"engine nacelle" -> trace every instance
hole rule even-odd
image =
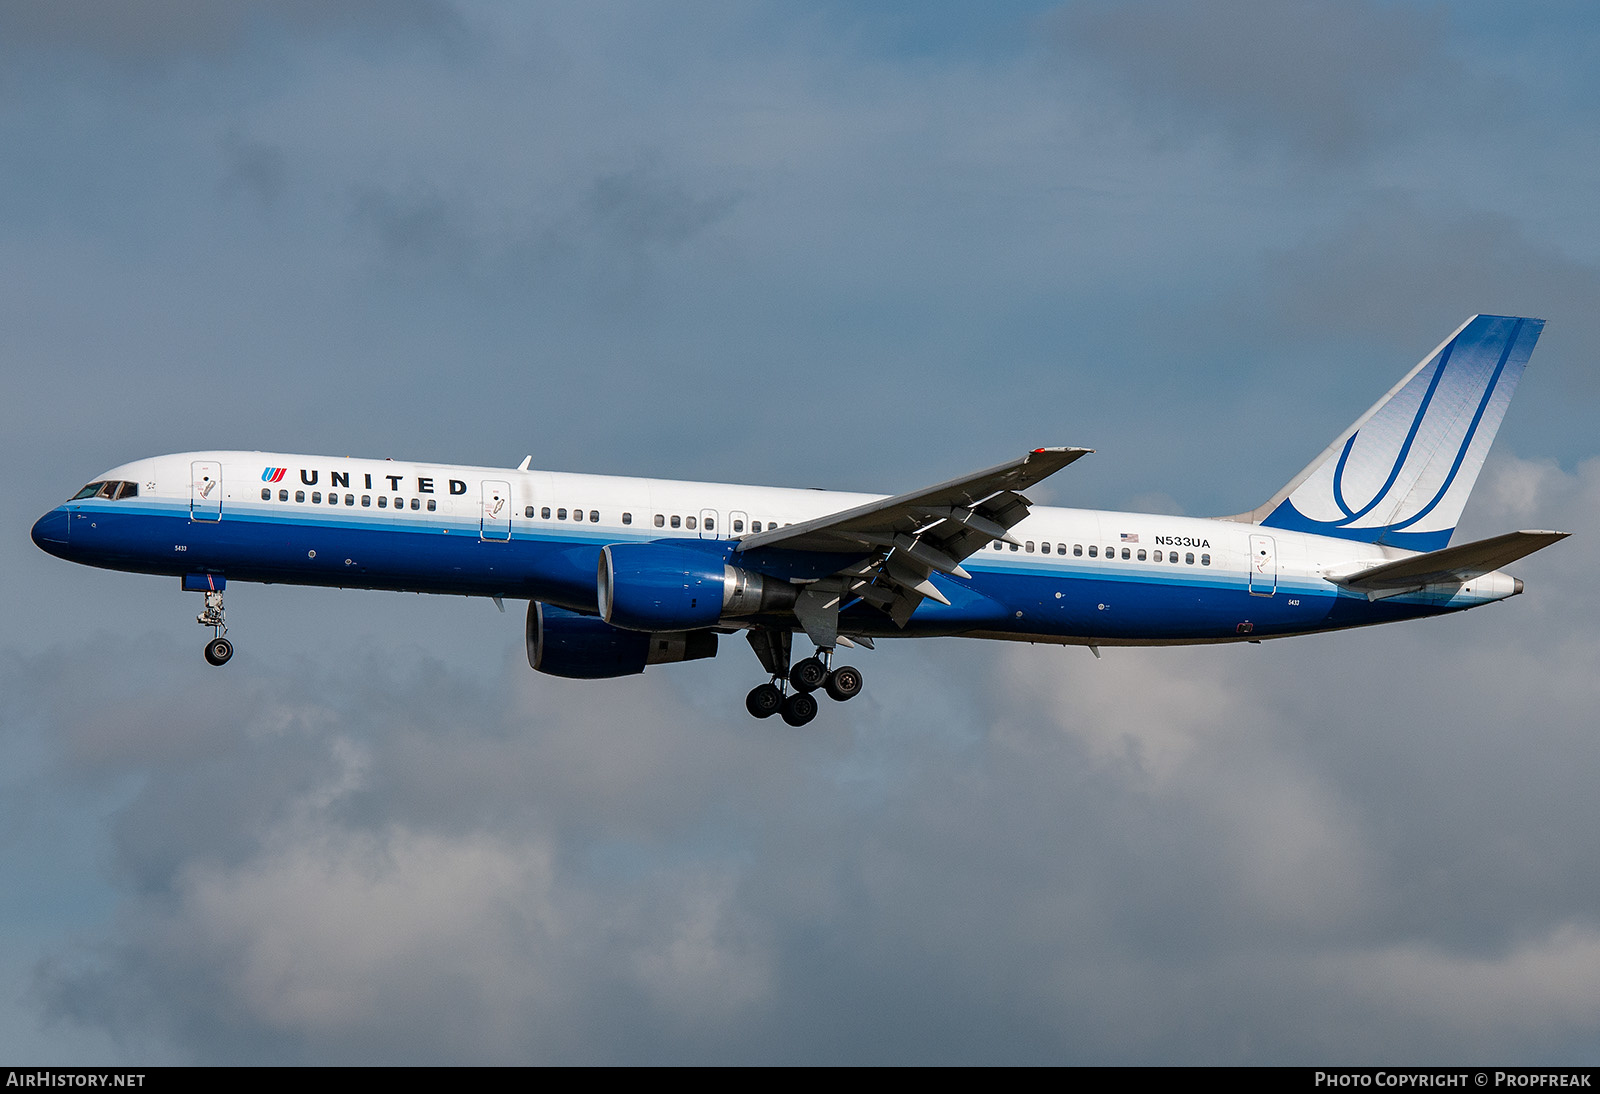
[[[526,628],[527,653],[530,666],[538,672],[574,679],[601,679],[641,673],[647,665],[714,657],[717,651],[717,634],[707,630],[654,633],[620,629],[594,617],[534,602],[529,607]]]
[[[597,598],[601,617],[610,625],[635,631],[693,630],[715,626],[721,619],[791,608],[799,591],[790,583],[728,565],[717,555],[668,543],[612,544],[602,549],[597,572]]]

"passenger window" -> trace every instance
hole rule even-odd
[[[673,529],[681,528],[681,520],[679,515],[672,515],[670,519],[670,524]]]
[[[1019,545],[1016,543],[1012,543],[1009,545],[1011,552],[1017,552],[1019,549]]]
[[[997,540],[993,542],[993,550],[1000,551],[1004,549],[1003,543]]]
[[[1082,546],[1074,543],[1072,552],[1075,557],[1081,557],[1083,554],[1083,550]]]
[[[1169,552],[1169,562],[1176,565],[1179,561],[1179,555],[1177,551]]]
[[[387,508],[388,499],[387,496],[380,495],[377,500],[379,508]]]
[[[632,516],[631,512],[624,512],[622,516],[622,521],[623,525],[627,526],[632,524]]]
[[[551,510],[548,506],[541,509],[541,518],[548,520],[551,516]]]
[[[437,509],[436,499],[430,499],[427,502],[427,510],[431,512]]]
[[[557,508],[557,520],[567,520],[567,510],[564,508]]]
[[[278,493],[278,501],[288,501],[288,491],[285,489],[280,489]]]
[[[1208,566],[1211,564],[1211,557],[1208,552],[1201,555],[1201,565]]]
[[[410,498],[410,509],[414,511],[420,510],[420,501],[417,497]],[[531,516],[531,511],[529,515]]]
[[[600,518],[598,511],[590,511],[589,518],[591,522],[598,523]]]
[[[655,513],[653,520],[654,526],[658,528],[664,527],[665,523],[665,518],[663,514]]]
[[[263,488],[261,492],[262,501],[263,500],[271,501],[272,492],[270,488]]]
[[[1093,558],[1098,557],[1098,549],[1097,545],[1090,545],[1088,549],[1088,557]]]
[[[577,522],[582,522],[584,519],[584,514],[582,509],[575,509],[573,512],[573,520]]]
[[[368,495],[361,495],[361,503],[362,507],[371,507],[371,497]]]
[[[1121,549],[1121,556],[1122,560],[1129,560],[1131,556],[1130,548],[1125,547]]]
[[[684,519],[686,526],[689,530],[693,530],[697,528],[697,518],[693,516],[690,516]]]
[[[339,502],[339,496],[335,493],[329,492],[327,499],[329,505],[337,505]]]
[[[762,532],[762,523],[758,520],[752,522],[751,526],[752,532]]]
[[[1034,541],[1026,541],[1025,548],[1026,553],[1034,553],[1035,549],[1035,545]]]
[[[1189,565],[1193,565],[1195,561],[1194,553],[1190,552],[1185,554],[1185,563]]]
[[[736,533],[742,533],[744,530],[744,522],[739,519],[735,519],[733,523],[733,531]]]
[[[532,519],[535,514],[535,507],[530,505],[525,507],[525,518]]]
[[[295,494],[295,499],[297,503],[304,503],[306,496],[304,490],[297,490]]]
[[[353,494],[346,494],[344,497],[344,504],[347,506],[355,506],[355,499]]]
[[[1147,552],[1142,548],[1137,551],[1137,560],[1142,562],[1147,560]]]
[[[707,517],[704,521],[705,530],[710,531],[715,531],[715,518]]]
[[[322,496],[320,491],[314,491],[311,496],[311,500],[313,504],[320,504],[322,500]]]

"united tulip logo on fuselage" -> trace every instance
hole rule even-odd
[[[284,478],[289,468],[268,466],[263,469],[261,480],[268,483],[280,483]],[[351,488],[351,472],[330,471],[330,486],[336,487]],[[433,477],[419,476],[415,478],[417,494],[435,494],[435,481]],[[319,482],[320,472],[316,470],[299,469],[300,482],[306,486],[316,486]],[[453,478],[448,480],[449,495],[458,496],[466,494],[467,486],[465,481]],[[378,478],[387,480],[391,491],[399,492],[401,480],[406,476],[386,474],[379,474]],[[370,473],[360,473],[366,489],[374,489],[373,483],[374,475]]]

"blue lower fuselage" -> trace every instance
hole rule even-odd
[[[596,574],[601,547],[611,543],[656,541],[659,535],[599,528],[519,529],[505,539],[485,538],[476,523],[327,512],[229,512],[220,519],[196,519],[187,506],[162,501],[85,499],[61,505],[36,523],[32,536],[42,549],[68,560],[110,569],[176,576],[211,574],[235,581],[389,590],[536,600],[579,612],[596,612]],[[1372,601],[1315,575],[1280,572],[1270,593],[1252,592],[1247,570],[1170,565],[1115,565],[1002,551],[981,551],[964,564],[971,577],[933,576],[949,605],[926,599],[903,630],[865,603],[846,604],[840,619],[841,633],[871,636],[967,635],[1028,641],[1109,644],[1168,644],[1246,640],[1352,627],[1434,615],[1476,606],[1451,589]],[[772,550],[740,556],[739,564],[781,578],[817,572],[818,556]],[[734,553],[732,540],[672,538],[671,542],[726,559]],[[734,627],[760,623],[798,630],[793,616],[731,620]]]

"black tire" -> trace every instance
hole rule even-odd
[[[863,686],[863,679],[861,671],[852,666],[839,666],[828,675],[825,685],[826,693],[836,701],[847,701],[860,693]]]
[[[792,667],[789,677],[790,683],[797,689],[803,692],[810,692],[824,685],[828,672],[827,668],[819,658],[811,657],[798,662]]]
[[[214,666],[220,666],[226,664],[231,658],[234,652],[231,642],[225,638],[218,637],[208,641],[205,650],[205,657],[208,663]]]
[[[784,701],[781,712],[784,721],[791,726],[799,727],[809,723],[818,713],[818,703],[810,693],[801,691],[792,694]]]
[[[783,704],[783,695],[775,685],[766,682],[749,691],[746,700],[747,711],[756,718],[767,718],[779,712]]]

